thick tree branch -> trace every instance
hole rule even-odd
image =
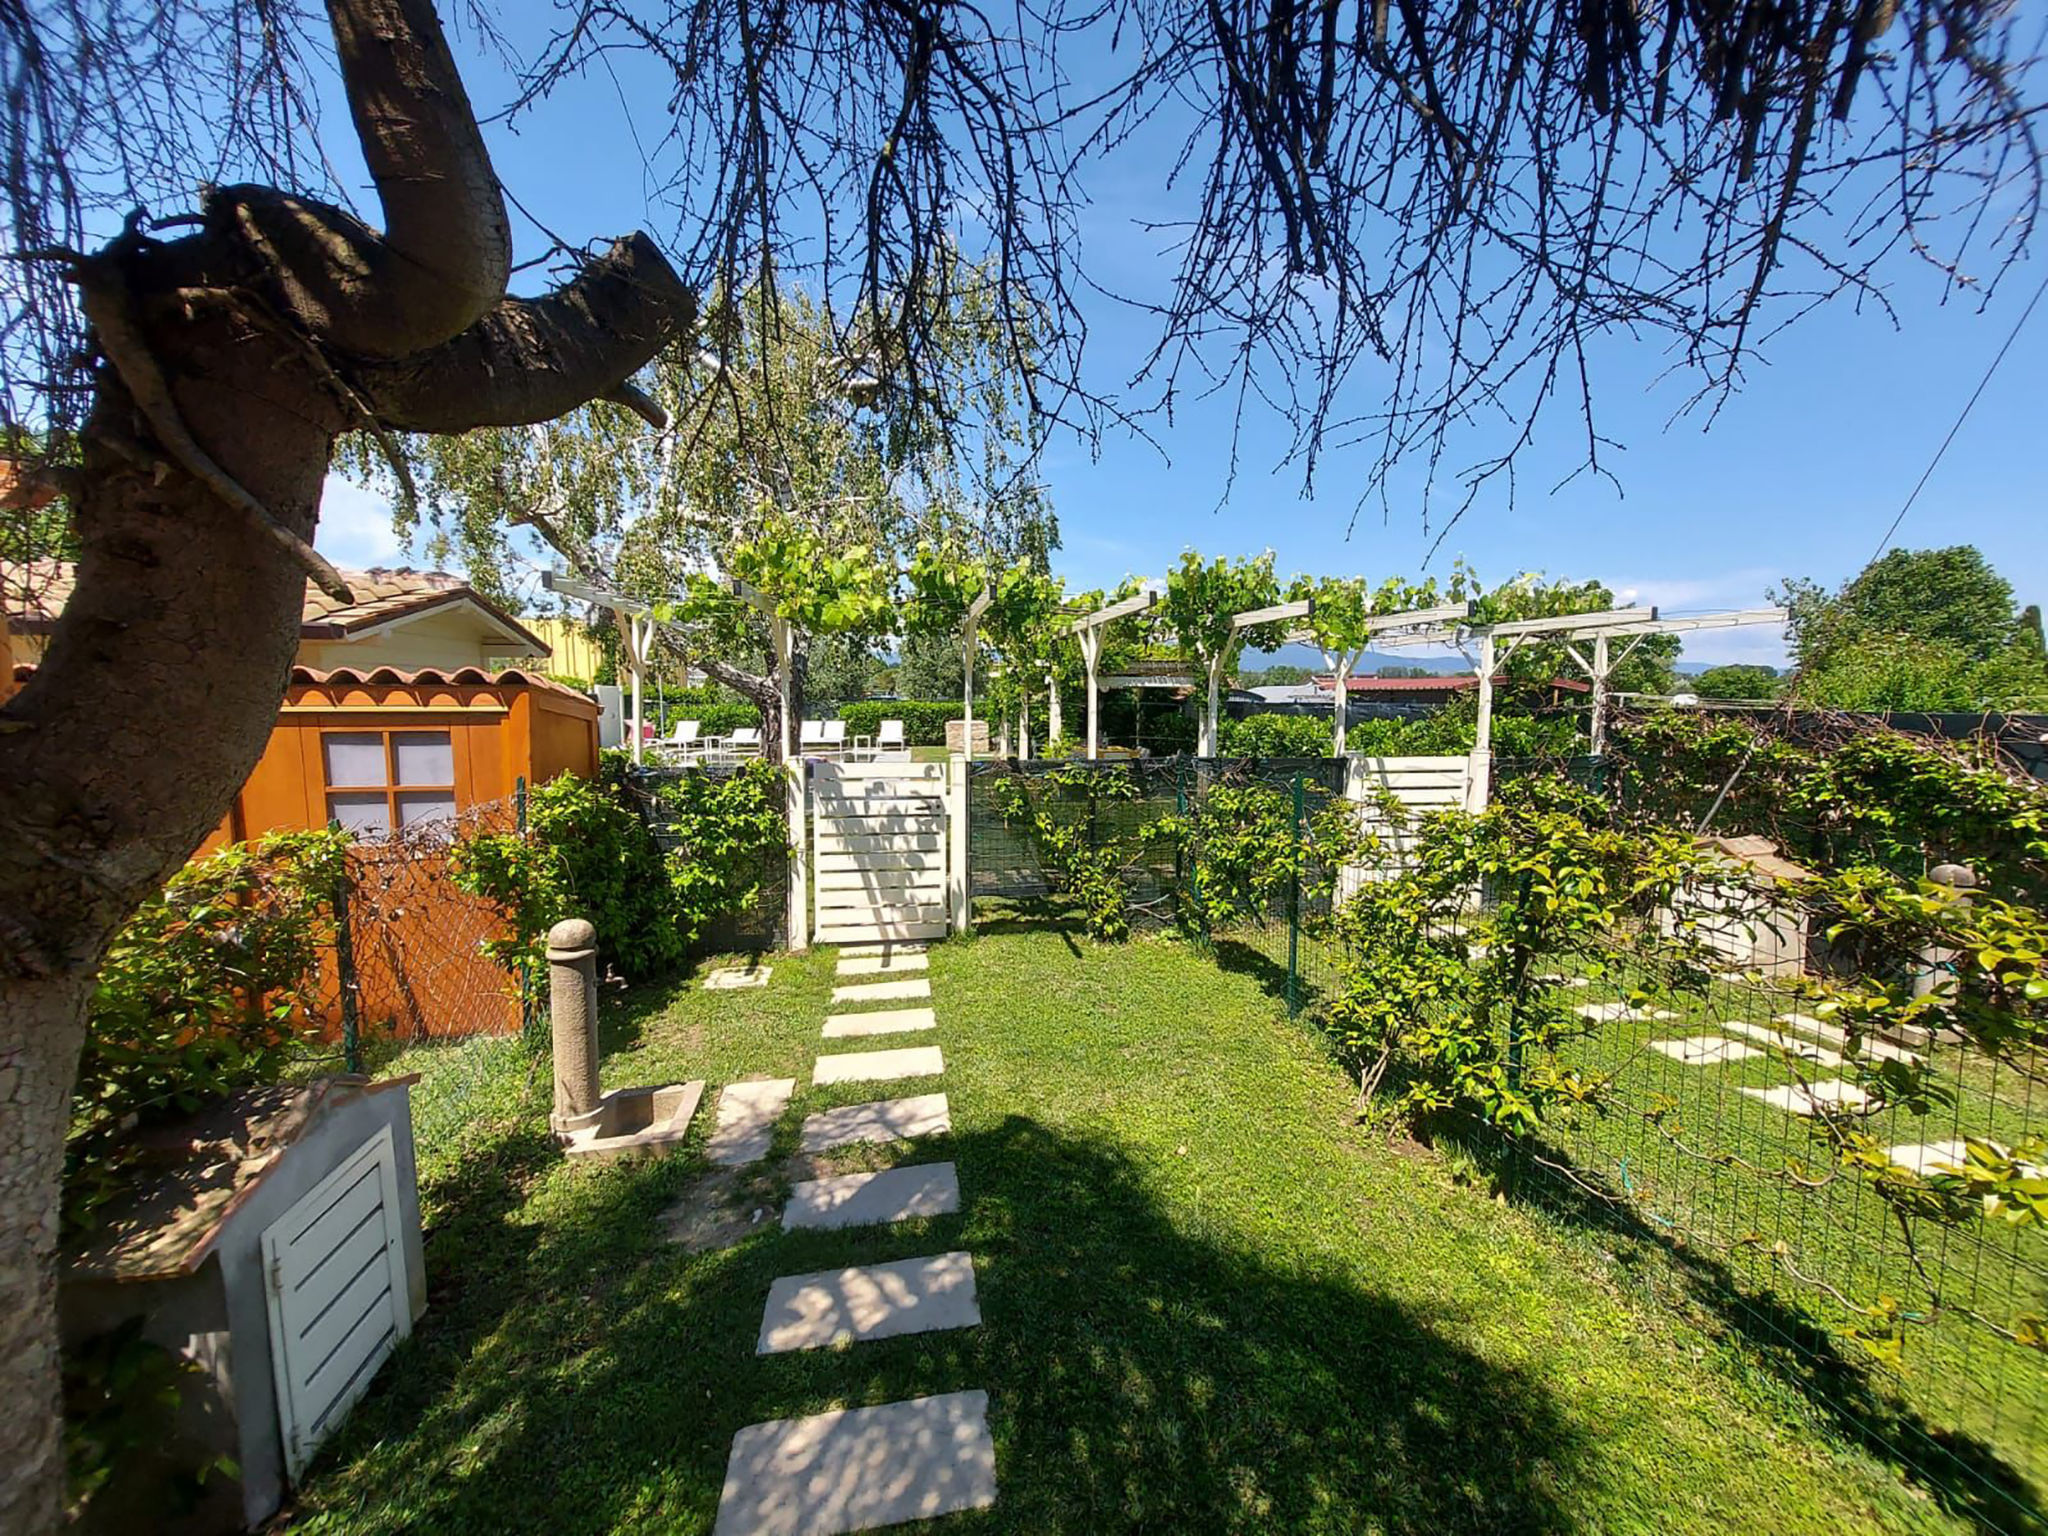
[[[695,323],[696,303],[656,246],[642,233],[621,239],[570,282],[539,301],[508,299],[454,340],[407,358],[359,367],[354,381],[386,426],[409,431],[456,433],[489,426],[514,426],[552,419],[594,398],[611,394],[671,337],[688,332]]]
[[[381,234],[341,208],[257,185],[218,188],[207,197],[207,224],[250,249],[304,328],[337,351],[389,359],[438,345],[467,329],[502,299],[510,272],[511,238],[502,196],[468,100],[429,0],[328,0],[327,9],[357,135],[380,200],[385,226]]]

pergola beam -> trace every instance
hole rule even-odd
[[[1157,590],[1148,590],[1073,619],[1068,628],[1080,642],[1086,677],[1086,758],[1092,762],[1098,755],[1099,727],[1099,697],[1098,674],[1103,631],[1112,621],[1147,611],[1156,605],[1160,595]]]

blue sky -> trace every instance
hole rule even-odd
[[[1947,298],[1930,272],[1900,260],[1888,274],[1899,323],[1838,300],[1782,334],[1706,432],[1703,418],[1671,419],[1690,390],[1682,380],[1657,382],[1668,360],[1655,348],[1612,337],[1596,358],[1601,431],[1625,446],[1608,458],[1623,488],[1583,477],[1551,490],[1577,462],[1577,421],[1560,409],[1525,460],[1512,506],[1503,485],[1485,492],[1424,566],[1441,528],[1422,525],[1420,477],[1390,487],[1391,515],[1368,510],[1349,531],[1366,457],[1325,463],[1313,498],[1303,499],[1298,467],[1277,465],[1288,439],[1284,422],[1254,418],[1238,446],[1240,472],[1227,504],[1218,506],[1231,451],[1229,411],[1222,403],[1186,402],[1154,445],[1114,431],[1097,446],[1056,438],[1043,466],[1065,543],[1055,567],[1079,588],[1162,571],[1187,546],[1233,555],[1275,549],[1280,570],[1373,576],[1442,571],[1460,555],[1490,584],[1525,570],[1606,581],[1619,595],[1681,613],[1754,605],[1786,574],[1839,582],[1865,563],[2039,281],[2039,263],[2014,269],[1984,312],[1970,294]],[[2048,305],[2042,306],[1899,532],[1903,546],[1975,542],[2027,601],[2048,601],[2040,401],[2048,397]],[[500,178],[535,216],[573,240],[640,228],[667,239],[673,218],[651,200],[625,115],[643,139],[659,133],[662,91],[627,67],[621,76],[573,86],[519,126],[486,128]],[[1128,288],[1171,275],[1162,237],[1136,229],[1128,189],[1106,176],[1084,216],[1082,261]],[[381,500],[331,478],[318,544],[334,559],[356,565],[405,560]],[[1155,334],[1148,319],[1101,298],[1089,304],[1089,383],[1110,392],[1128,377]],[[1783,660],[1776,632],[1752,629],[1708,633],[1687,641],[1688,660]],[[456,50],[479,108],[488,113],[508,92],[504,75],[457,36]],[[541,249],[531,225],[514,214],[524,257]],[[330,118],[329,151],[346,150],[344,117]],[[361,185],[360,170],[336,152],[344,176]]]

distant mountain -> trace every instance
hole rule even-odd
[[[1370,675],[1383,666],[1404,666],[1425,668],[1434,673],[1453,674],[1470,672],[1473,664],[1458,656],[1435,656],[1396,652],[1391,653],[1367,652],[1353,675]],[[1321,654],[1313,647],[1302,645],[1285,645],[1270,653],[1246,652],[1240,665],[1253,670],[1275,665],[1299,665],[1319,674],[1325,670]]]

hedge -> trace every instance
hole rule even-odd
[[[876,737],[882,720],[900,720],[904,725],[907,744],[917,746],[945,746],[945,726],[947,722],[964,718],[961,702],[923,701],[863,701],[842,705],[838,717],[845,722],[848,737]]]

